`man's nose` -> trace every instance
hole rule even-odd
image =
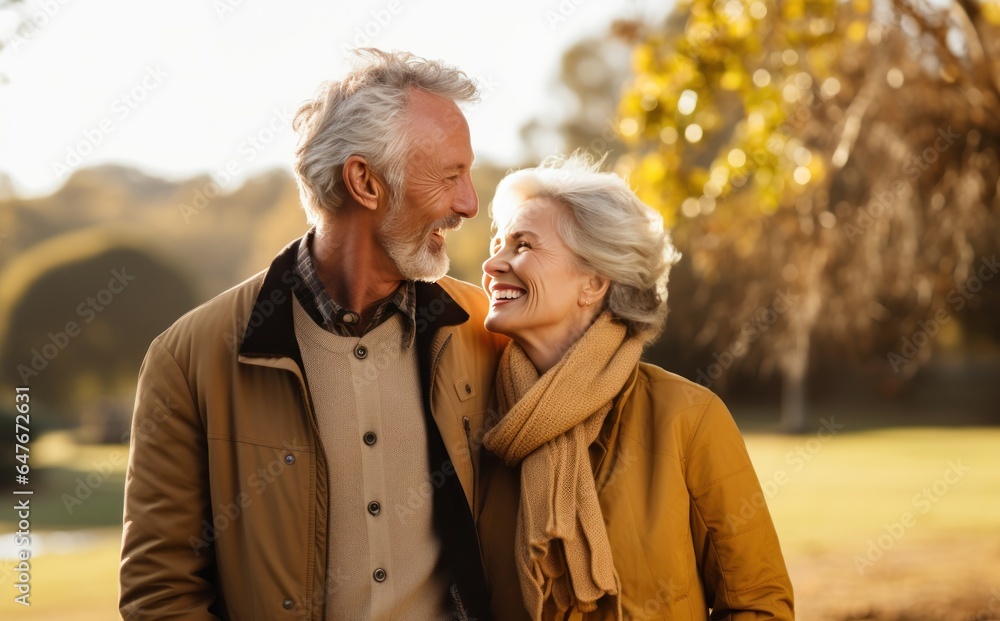
[[[465,218],[473,218],[478,214],[479,208],[479,200],[471,178],[471,174],[466,174],[460,183],[460,187],[457,194],[453,205],[452,210]]]

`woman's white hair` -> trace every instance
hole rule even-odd
[[[357,49],[358,59],[351,71],[342,80],[323,83],[314,99],[305,102],[295,114],[292,126],[298,134],[298,144],[295,154],[294,169],[302,203],[310,223],[322,228],[329,216],[336,213],[344,203],[346,191],[343,181],[343,167],[349,157],[355,155],[363,157],[388,186],[391,210],[398,208],[401,202],[405,163],[411,147],[405,127],[410,90],[416,88],[458,102],[476,101],[479,87],[465,73],[437,61],[429,61],[406,52],[386,52],[372,48]]]
[[[620,177],[612,173],[599,171],[604,159],[596,162],[588,155],[578,152],[570,156],[547,157],[538,167],[520,170],[507,175],[498,185],[491,207],[495,225],[503,232],[517,209],[526,201],[537,198],[548,199],[560,207],[563,216],[557,219],[559,231],[563,241],[576,256],[581,269],[609,279],[610,283],[603,306],[635,336],[648,343],[656,339],[662,331],[667,314],[667,284],[670,268],[681,257],[671,243],[660,214],[640,200]]]

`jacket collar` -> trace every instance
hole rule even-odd
[[[607,417],[611,422],[610,428],[602,429],[601,437],[612,441],[616,435],[620,420],[622,410],[637,382],[641,362],[637,363],[629,377],[618,394],[614,399],[612,409]]]
[[[289,244],[275,257],[264,276],[244,331],[239,351],[239,356],[256,357],[281,357],[292,358],[302,368],[302,360],[294,330],[292,297],[297,278],[295,267],[300,238]],[[468,314],[439,284],[417,282],[416,287],[417,333],[430,340],[440,327],[462,324],[470,319]]]
[[[623,408],[634,389],[638,378],[640,363],[637,363],[633,371],[612,403],[612,407],[605,419],[597,439],[590,447],[593,472],[598,484],[598,492],[607,481],[607,477],[610,473],[601,474],[607,454],[613,452],[617,439]],[[615,464],[609,464],[612,468]]]

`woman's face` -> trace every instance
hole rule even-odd
[[[558,219],[563,217],[560,207],[548,199],[531,199],[518,206],[504,230],[500,230],[492,241],[491,256],[483,265],[483,286],[492,299],[485,323],[487,330],[509,336],[520,343],[544,347],[560,346],[568,340],[575,341],[589,325],[601,300],[595,299],[586,305],[588,284],[593,277],[577,268],[577,258],[563,242],[558,229]]]

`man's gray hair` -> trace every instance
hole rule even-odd
[[[351,155],[361,156],[387,184],[391,202],[398,206],[402,191],[405,165],[411,146],[405,127],[410,90],[416,88],[456,102],[470,102],[478,99],[478,87],[465,73],[437,61],[430,61],[405,52],[386,52],[372,48],[356,50],[358,57],[351,71],[342,80],[323,83],[314,99],[305,102],[294,115],[293,128],[298,134],[298,145],[295,153],[294,168],[302,204],[311,223],[322,229],[329,216],[336,213],[346,200],[346,190],[343,180],[343,166]]]
[[[510,173],[499,183],[491,207],[491,213],[499,230],[504,231],[518,207],[528,200],[538,198],[550,200],[560,208],[562,215],[557,220],[561,239],[575,255],[581,269],[609,279],[610,283],[603,306],[626,326],[630,335],[637,336],[647,343],[656,339],[662,331],[667,314],[667,284],[670,268],[681,257],[671,243],[660,214],[640,200],[623,180],[615,174],[600,172],[601,162],[579,152],[567,157],[556,156],[547,158],[537,167]]]

